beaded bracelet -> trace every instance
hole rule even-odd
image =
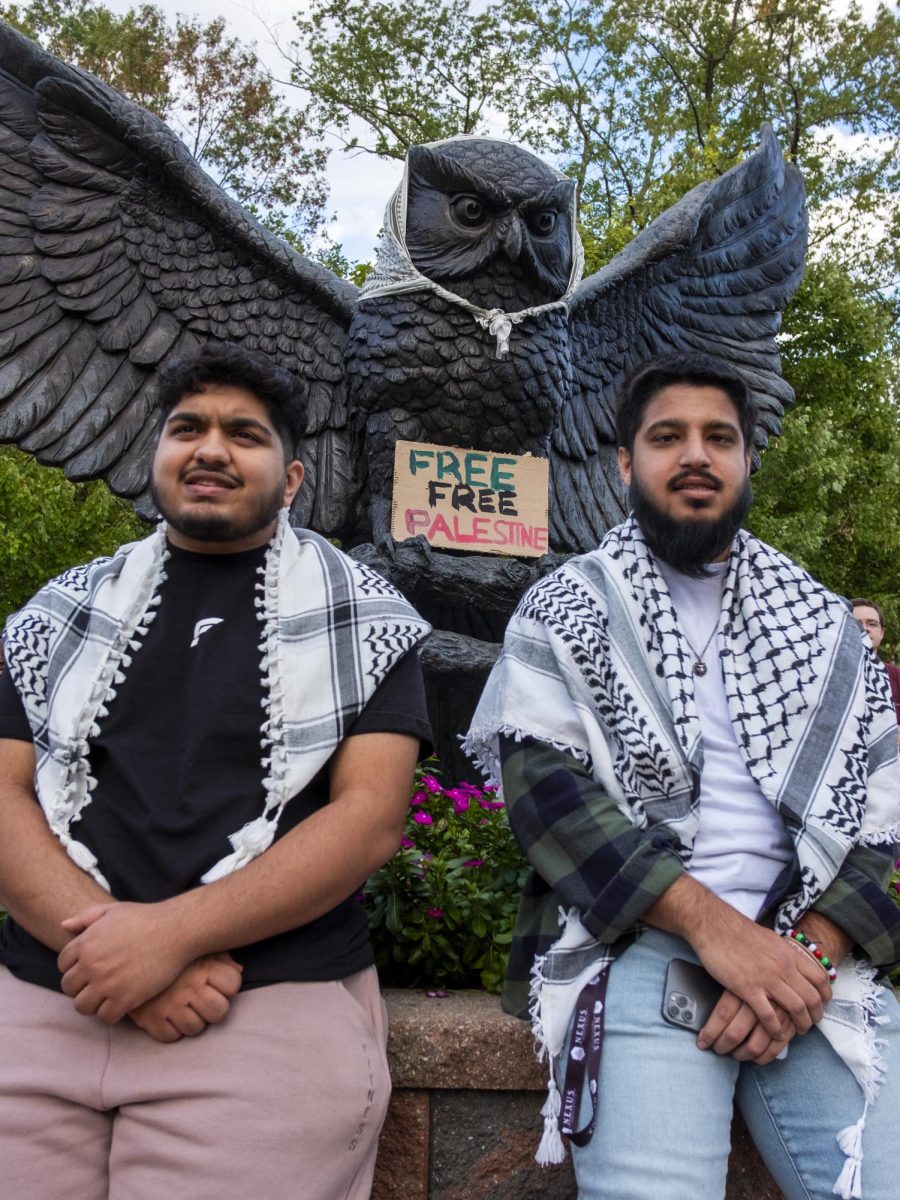
[[[789,929],[785,936],[793,941],[815,960],[826,972],[832,983],[838,975],[836,969],[826,954],[800,930]]]

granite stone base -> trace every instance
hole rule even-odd
[[[540,1111],[546,1081],[544,1071],[536,1061],[529,1026],[501,1012],[498,999],[479,992],[458,992],[437,1000],[416,992],[389,990],[385,994],[390,1016],[389,1054],[394,1090],[381,1142],[371,1200],[576,1200],[577,1190],[569,1161],[557,1167],[539,1168],[533,1158],[541,1131]],[[726,1200],[779,1200],[783,1199],[738,1117],[733,1125]]]

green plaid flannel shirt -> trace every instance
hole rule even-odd
[[[519,742],[501,736],[503,788],[511,828],[532,868],[521,899],[503,995],[503,1008],[519,1017],[527,1018],[530,973],[535,957],[545,953],[560,934],[559,909],[579,908],[583,925],[598,939],[611,944],[633,929],[646,911],[685,870],[676,837],[663,825],[641,830],[636,828],[601,790],[585,766],[572,757],[532,738]],[[886,972],[900,962],[900,911],[886,890],[897,848],[890,845],[853,849],[814,909],[852,935],[858,953]],[[761,917],[764,921],[793,883],[793,867],[786,867],[774,884]]]

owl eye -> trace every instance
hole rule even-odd
[[[477,197],[470,195],[463,195],[455,198],[451,203],[450,208],[453,215],[460,224],[467,228],[477,228],[485,223],[487,215],[484,205]]]
[[[528,225],[535,234],[546,237],[553,233],[558,219],[558,214],[555,210],[550,209],[546,210],[541,210],[528,216]]]

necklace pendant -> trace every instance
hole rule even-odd
[[[702,660],[698,659],[693,664],[692,669],[692,673],[697,676],[704,676],[707,672],[707,668],[705,664]]]

